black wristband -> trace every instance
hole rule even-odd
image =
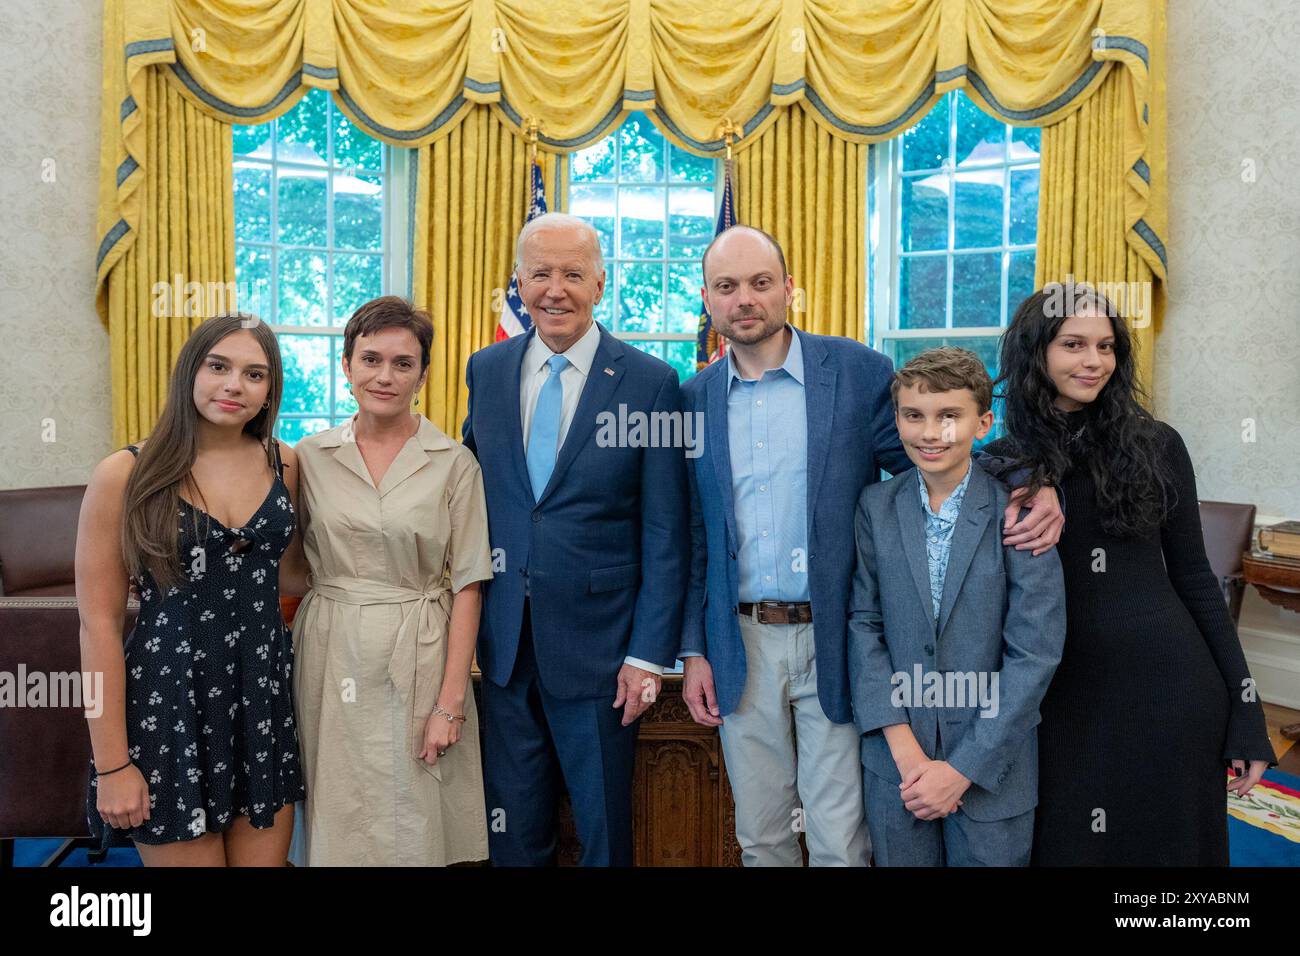
[[[132,761],[128,760],[128,762],[119,767],[109,771],[103,772],[96,770],[95,775],[97,778],[118,772],[132,765]]]

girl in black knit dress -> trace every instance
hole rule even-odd
[[[274,333],[254,318],[237,315],[208,319],[185,341],[169,383],[167,401],[147,442],[113,453],[97,467],[84,496],[77,539],[76,584],[80,612],[83,670],[103,673],[105,708],[89,720],[94,760],[86,807],[92,836],[104,846],[131,838],[146,865],[285,865],[295,802],[305,797],[291,693],[292,645],[279,608],[280,558],[294,537],[295,455],[270,438],[283,388],[279,352]],[[124,649],[121,638],[129,579],[140,590],[140,614]]]
[[[1048,286],[1022,303],[1001,342],[1001,376],[1007,436],[985,448],[1031,469],[1030,494],[1044,483],[1060,488],[1066,520],[1058,547],[1066,581],[1068,631],[1062,660],[1041,707],[1039,797],[1033,855],[1035,865],[1228,865],[1226,790],[1248,793],[1274,758],[1262,711],[1229,612],[1205,555],[1193,468],[1179,434],[1139,405],[1130,334],[1112,305],[1089,287]]]

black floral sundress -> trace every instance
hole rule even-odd
[[[228,829],[236,817],[246,816],[254,828],[270,828],[278,809],[306,797],[292,702],[292,641],[279,609],[278,566],[296,523],[276,443],[276,476],[268,494],[244,528],[230,528],[182,500],[177,534],[182,583],[162,594],[148,573],[138,583],[141,604],[136,624],[125,644],[125,687],[128,754],[150,787],[150,818],[134,829],[114,829],[104,822],[96,807],[97,781],[91,773],[87,806],[91,836],[104,847],[127,843],[166,844]]]

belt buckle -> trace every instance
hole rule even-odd
[[[758,623],[765,624],[783,624],[788,623],[788,613],[782,608],[774,606],[769,606],[769,602],[758,602],[756,605],[756,616]],[[770,619],[766,616],[769,612],[783,615],[786,619],[782,620]]]

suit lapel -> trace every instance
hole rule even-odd
[[[923,611],[923,619],[928,623],[930,635],[934,635],[934,613],[930,585],[925,523],[916,485],[916,475],[907,472],[895,479],[900,485],[893,499],[898,517],[904,555],[912,576]]]
[[[818,492],[824,476],[833,427],[835,386],[837,374],[833,368],[824,366],[829,355],[815,338],[796,329],[793,334],[800,336],[804,360],[807,450],[807,529],[810,536],[814,526],[813,521]]]
[[[989,479],[982,469],[971,461],[971,476],[953,532],[948,565],[946,570],[938,626],[938,634],[942,634],[968,569],[991,517],[991,501]]]
[[[729,359],[723,358],[718,361],[723,367],[715,374],[706,391],[707,447],[706,452],[711,458],[726,521],[729,546],[734,548],[737,540],[730,459],[728,408],[730,369]]]
[[[623,355],[624,346],[600,326],[600,342],[585,382],[571,423],[559,452],[550,478],[538,502],[544,501],[553,491],[596,427],[596,419],[599,412],[606,409],[617,388],[625,369]]]
[[[526,334],[512,337],[507,347],[514,350],[506,363],[510,374],[509,387],[493,391],[488,385],[490,401],[505,402],[505,407],[500,407],[495,416],[496,420],[508,422],[510,429],[509,441],[510,445],[509,453],[514,464],[517,476],[528,496],[532,497],[531,483],[528,477],[522,431],[520,392],[523,361],[529,344],[536,333],[534,326]]]

